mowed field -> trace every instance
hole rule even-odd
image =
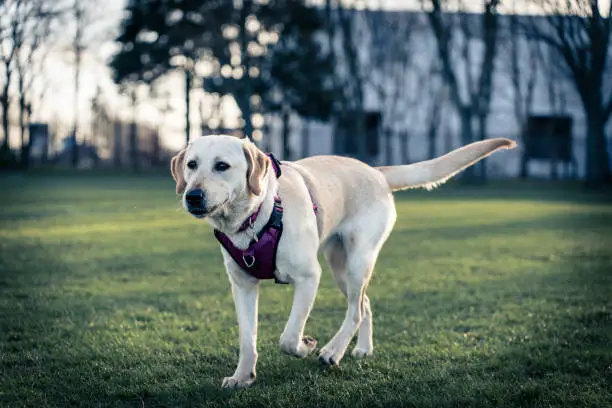
[[[221,406],[309,407],[404,406],[428,407],[509,406],[605,407],[612,406],[612,197],[610,192],[588,193],[573,184],[497,183],[487,187],[461,188],[451,185],[432,192],[412,191],[397,194],[398,222],[381,254],[368,291],[374,314],[374,357],[358,361],[347,354],[338,368],[324,368],[313,355],[301,360],[281,354],[277,345],[291,306],[293,288],[268,281],[261,284],[260,300],[257,381],[250,389],[230,391],[220,389],[222,378],[232,374],[238,357],[238,328],[231,294],[218,247],[207,224],[182,212],[170,177],[38,176],[3,175],[0,181],[0,407],[154,407]],[[334,335],[344,317],[345,303],[326,265],[320,288],[306,331],[323,345]]]

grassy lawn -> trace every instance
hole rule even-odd
[[[169,177],[33,177],[1,175],[0,184],[0,405],[6,407],[107,407],[264,406],[268,407],[327,406],[416,406],[420,407],[469,406],[612,406],[612,196],[608,193],[587,193],[572,185],[502,183],[486,188],[459,189],[451,185],[430,193],[417,191],[397,194],[398,224],[382,252],[368,292],[374,313],[375,356],[366,360],[354,360],[348,352],[339,368],[325,369],[313,355],[303,361],[281,354],[277,344],[291,306],[292,288],[264,281],[261,289],[258,378],[250,389],[235,391],[220,390],[221,379],[232,374],[238,357],[238,329],[230,290],[217,245],[208,227],[181,211]],[[325,344],[340,326],[346,305],[326,269],[306,332]]]

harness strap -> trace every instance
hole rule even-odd
[[[281,168],[281,164],[279,160],[271,153],[269,153],[265,154],[269,157],[272,163],[272,166],[275,172],[277,179],[281,177],[282,173]]]
[[[282,175],[281,164],[279,160],[271,153],[269,153],[265,154],[269,157],[272,163],[273,168],[275,172],[277,179]],[[318,207],[314,201],[311,193],[308,189],[309,197],[310,197],[315,214],[318,214]]]

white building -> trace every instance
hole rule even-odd
[[[440,155],[460,145],[458,114],[446,94],[440,91],[441,77],[436,73],[437,45],[426,14],[421,12],[401,11],[355,12],[354,16],[360,56],[363,63],[365,110],[381,116],[381,127],[370,134],[368,144],[372,149],[371,162],[377,164],[401,164],[405,155],[403,151],[406,147],[410,163],[428,158],[428,128],[431,122],[433,103],[439,104],[439,133],[435,143],[436,154]],[[533,65],[530,45],[524,35],[518,41],[520,80],[524,88],[533,74],[533,102],[529,115],[568,115],[572,117],[573,155],[576,161],[578,176],[583,177],[585,170],[585,145],[586,123],[580,99],[570,78],[562,72],[558,59],[550,48],[540,45],[537,63]],[[511,73],[511,15],[499,15],[499,35],[493,80],[491,112],[488,118],[487,137],[506,137],[519,141],[519,126],[514,109],[514,90]],[[462,93],[466,91],[468,68],[477,78],[482,47],[481,14],[463,14],[464,28],[470,32],[469,49],[471,63],[466,64],[462,48],[455,44],[452,53]],[[322,154],[347,154],[342,148],[334,147],[334,135],[338,134],[333,123],[310,123],[309,155]],[[521,148],[493,156],[487,163],[490,176],[516,176],[519,172]],[[272,118],[265,134],[264,147],[282,156],[281,126],[278,118]],[[302,120],[294,116],[291,121],[291,143],[292,159],[302,157]],[[529,167],[530,175],[547,177],[550,172],[550,163],[532,162]],[[518,16],[520,24],[532,18],[539,24],[547,24],[542,17]],[[392,129],[390,145],[384,138],[382,128]],[[406,67],[394,60],[407,55]],[[612,133],[612,119],[607,128],[608,139]],[[612,86],[612,68],[606,84]],[[456,38],[462,38],[463,31],[458,29]],[[407,143],[402,143],[402,135],[408,135]],[[449,18],[459,18],[458,14]]]

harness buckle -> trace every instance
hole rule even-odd
[[[249,268],[250,268],[254,266],[256,260],[254,256],[252,255],[242,255],[243,260],[245,265]],[[251,260],[251,262],[250,263],[246,260],[248,256]]]

